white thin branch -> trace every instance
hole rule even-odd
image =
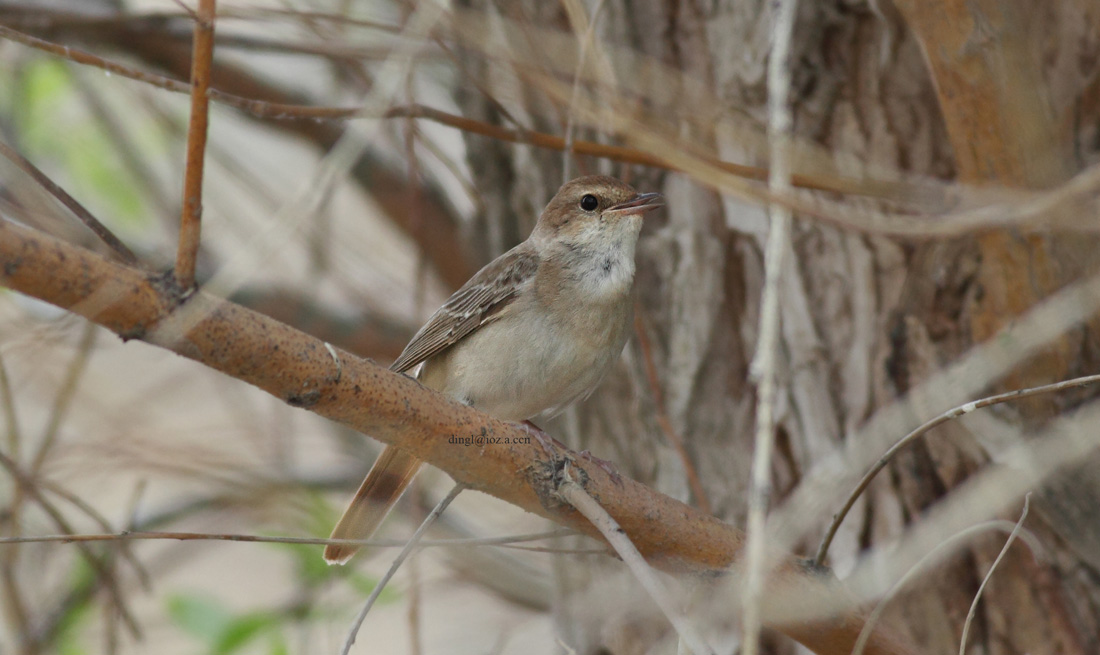
[[[992,576],[995,570],[1020,532],[1029,510],[1030,492],[1024,496],[1024,506],[1020,518],[1007,539],[1003,547],[984,578],[976,593],[968,612],[964,625],[960,641],[959,655],[965,655],[965,647],[967,642],[969,629],[976,612],[977,607],[985,587]]]
[[[449,505],[466,486],[462,484],[456,484],[448,494],[433,509],[410,538],[385,575],[379,580],[350,629],[343,647],[340,655],[348,655],[364,620],[386,585],[407,558],[417,547],[421,537]]]
[[[789,210],[774,203],[769,208],[771,223],[765,253],[765,276],[758,341],[751,372],[757,384],[756,426],[749,498],[742,626],[744,655],[756,655],[761,627],[761,607],[764,581],[768,567],[766,560],[765,520],[771,489],[771,463],[775,429],[775,399],[777,388],[776,361],[778,357],[780,312],[779,298],[785,254],[788,248],[791,214]],[[780,0],[775,18],[768,72],[770,161],[768,187],[775,196],[787,195],[792,189],[789,155],[792,119],[788,104],[790,47],[798,0]]]
[[[576,509],[598,529],[667,618],[675,629],[681,641],[696,655],[713,655],[714,652],[683,614],[673,607],[671,595],[616,521],[578,484],[569,475],[567,467],[564,476],[564,481],[557,490],[560,497]]]

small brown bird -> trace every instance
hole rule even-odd
[[[643,213],[664,205],[660,193],[638,194],[632,187],[612,177],[590,176],[568,181],[549,202],[528,239],[486,265],[433,314],[390,368],[402,373],[422,364],[417,378],[426,386],[500,418],[516,422],[555,414],[592,391],[619,357],[630,332],[633,306],[634,257]],[[422,462],[392,446],[385,447],[332,533],[332,539],[368,539],[418,471]],[[328,563],[346,563],[359,548],[353,545],[327,545],[323,555]]]

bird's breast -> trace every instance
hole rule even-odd
[[[425,363],[421,378],[424,383],[505,420],[517,421],[554,413],[591,392],[619,357],[628,335],[632,306],[629,294],[612,302],[588,302],[579,300],[549,308],[532,294],[520,300],[501,318],[480,328],[447,351]]]

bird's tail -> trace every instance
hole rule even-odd
[[[422,464],[420,460],[392,446],[387,446],[374,464],[331,534],[331,539],[367,539],[374,533],[410,483]],[[330,564],[344,564],[359,550],[360,546],[351,544],[329,544],[324,551],[324,559]]]

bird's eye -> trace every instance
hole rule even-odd
[[[598,200],[593,194],[585,194],[580,201],[580,207],[586,211],[594,211],[598,206]]]

